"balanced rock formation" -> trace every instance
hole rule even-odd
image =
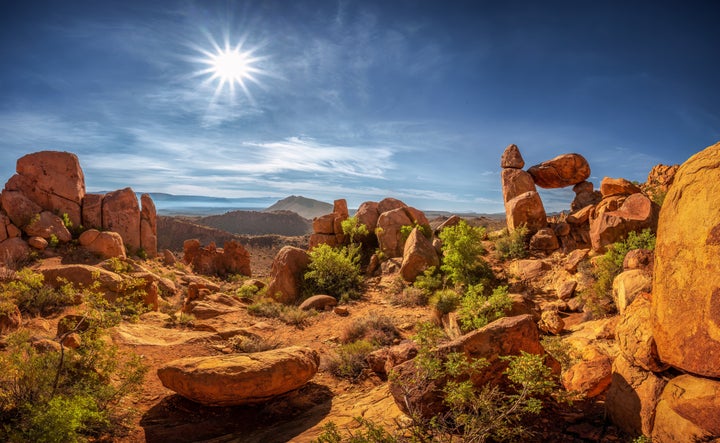
[[[508,229],[512,231],[524,224],[532,233],[547,225],[547,218],[541,198],[537,192],[533,178],[530,174],[522,169],[524,161],[517,146],[511,143],[505,150],[501,158],[502,174],[502,189]]]
[[[561,155],[549,160],[533,166],[528,169],[528,173],[532,176],[535,184],[543,188],[560,188],[574,185],[585,181],[590,175],[590,168],[588,162],[582,155],[574,153]]]
[[[299,388],[306,384],[317,372],[320,358],[316,351],[306,347],[294,346],[285,348],[250,354],[240,354],[204,357],[191,357],[175,360],[158,369],[157,374],[164,386],[193,401],[208,406],[233,406],[260,403]]]
[[[198,239],[191,239],[184,242],[184,250],[183,261],[185,264],[192,265],[194,271],[202,274],[224,276],[235,274],[251,276],[250,257],[246,249],[239,243],[235,241],[231,241],[225,242],[223,248],[216,248],[215,244],[211,243],[202,248]]]
[[[278,253],[274,259],[272,266],[267,292],[269,296],[282,303],[289,304],[295,303],[300,295],[300,286],[304,275],[310,262],[310,258],[307,252],[302,249],[290,246],[284,246]]]
[[[681,370],[707,377],[720,378],[720,281],[717,277],[720,273],[720,217],[720,154],[720,142],[693,156],[679,168],[661,209],[657,233],[652,306],[653,334],[661,360]],[[720,416],[720,408],[714,412]]]

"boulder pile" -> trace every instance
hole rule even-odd
[[[107,246],[117,240],[103,237],[97,245],[98,236],[94,235],[92,239],[86,238],[82,245],[103,256],[124,256],[126,247],[132,253],[144,253],[151,258],[157,256],[157,228],[155,207],[150,196],[145,193],[141,198],[142,208],[133,190],[129,188],[104,194],[86,194],[84,174],[76,155],[68,152],[42,151],[23,156],[17,161],[16,172],[6,183],[0,197],[0,262],[19,261],[28,253],[29,246],[42,250],[52,243],[66,243],[73,239],[73,233],[85,228],[116,232],[122,241],[122,248],[115,244]]]

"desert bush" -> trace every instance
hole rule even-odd
[[[343,332],[341,339],[342,343],[351,343],[362,339],[369,342],[375,346],[380,346],[389,345],[402,336],[391,318],[384,315],[371,314],[368,317],[354,320]]]
[[[612,285],[615,277],[622,272],[624,259],[629,251],[639,249],[655,250],[656,235],[648,228],[639,233],[633,231],[629,233],[626,239],[608,246],[605,254],[598,259],[592,272],[595,281],[592,286],[582,293],[583,300],[597,316],[609,313],[608,310],[612,308]]]
[[[432,238],[432,230],[427,226],[421,225],[416,222],[411,225],[405,225],[401,226],[400,230],[401,236],[403,240],[407,240],[407,239],[414,229],[417,228],[422,235],[429,239]]]
[[[443,282],[442,275],[438,271],[436,267],[432,266],[424,270],[423,274],[417,276],[413,286],[425,292],[429,296],[435,291],[443,287]]]
[[[21,311],[34,315],[48,315],[62,307],[72,304],[75,298],[73,288],[68,285],[64,285],[58,290],[44,284],[44,276],[40,273],[35,272],[28,268],[23,268],[15,273],[14,280],[0,284],[0,299],[4,299],[12,302],[18,306]]]
[[[165,327],[172,328],[176,327],[183,328],[192,328],[196,319],[194,315],[182,312],[173,312],[169,314],[169,318],[165,322]]]
[[[229,347],[235,352],[240,353],[249,353],[260,352],[280,348],[281,343],[273,339],[264,338],[256,335],[243,336],[242,334],[229,339],[228,342]]]
[[[563,341],[562,336],[546,335],[541,338],[541,343],[546,351],[547,352],[560,363],[563,372],[577,362],[577,358],[572,355],[571,346],[567,343]]]
[[[355,417],[354,420],[358,425],[356,429],[348,430],[346,435],[340,432],[335,423],[331,421],[325,424],[322,429],[322,433],[311,443],[394,443],[400,441],[397,437],[391,434],[382,427],[369,420],[359,417]]]
[[[492,272],[488,264],[481,256],[485,251],[482,241],[486,236],[485,229],[481,227],[471,227],[464,220],[457,225],[446,228],[439,234],[443,244],[443,257],[441,269],[452,283],[459,285],[470,285],[480,283],[487,283],[492,277]]]
[[[147,369],[138,356],[118,353],[117,347],[105,338],[105,328],[117,323],[119,317],[108,311],[109,305],[100,294],[85,290],[83,294],[85,312],[81,313],[81,320],[67,325],[68,331],[59,338],[60,350],[41,352],[32,347],[26,330],[9,335],[6,349],[0,356],[0,423],[0,440],[21,442],[48,441],[83,441],[105,437],[121,431],[128,410],[120,407],[121,400],[139,389]],[[70,333],[79,333],[81,345],[75,349],[67,349],[61,344]]]
[[[484,288],[482,284],[476,284],[468,287],[460,302],[458,310],[458,319],[462,330],[466,333],[484,326],[493,321],[506,315],[506,312],[512,307],[512,301],[508,295],[508,286],[500,286],[495,288],[490,296],[484,296]]]
[[[336,352],[336,356],[330,359],[327,364],[328,370],[333,374],[339,377],[353,379],[357,378],[368,365],[366,359],[368,354],[377,348],[372,343],[366,340],[358,340],[352,342],[340,345]]]
[[[327,294],[339,299],[357,299],[361,294],[362,277],[360,271],[358,247],[334,248],[326,244],[322,244],[310,251],[310,263],[307,271],[304,275],[304,285],[303,292],[308,295],[317,294]]]
[[[443,290],[436,291],[430,299],[430,304],[435,310],[441,314],[447,314],[456,310],[460,304],[461,296],[455,289],[445,289]]]
[[[502,260],[520,259],[528,257],[528,251],[526,243],[526,238],[529,232],[527,225],[523,224],[510,233],[505,230],[506,235],[500,237],[495,241],[496,255]]]
[[[341,222],[341,227],[344,235],[346,235],[349,239],[350,243],[356,243],[356,239],[357,240],[366,236],[369,234],[369,230],[365,224],[360,223],[356,216],[351,216]]]
[[[428,304],[429,300],[428,294],[424,291],[413,286],[409,286],[396,293],[396,292],[391,293],[387,298],[390,303],[395,306],[413,307],[418,306],[425,306]]]
[[[306,311],[301,310],[296,306],[285,305],[268,298],[262,298],[247,307],[248,314],[259,317],[275,318],[289,325],[300,327],[304,326],[308,319],[317,313],[314,310]]]

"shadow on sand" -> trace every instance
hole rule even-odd
[[[212,442],[219,443],[240,442],[247,443],[260,442],[269,443],[290,441],[296,436],[320,422],[330,412],[333,394],[327,386],[309,383],[302,388],[259,405],[230,407],[211,407],[203,406],[177,395],[172,395],[164,398],[144,414],[140,422],[145,432],[146,441],[150,443],[171,442]]]

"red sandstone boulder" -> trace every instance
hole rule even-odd
[[[616,178],[604,177],[601,183],[600,191],[603,197],[602,198],[619,195],[630,195],[641,192],[640,188],[628,180],[621,178]]]
[[[14,225],[21,228],[25,226],[37,216],[43,209],[24,194],[23,192],[19,191],[5,189],[0,197],[2,202],[2,207]]]
[[[305,347],[291,347],[249,354],[239,354],[205,357],[191,357],[175,360],[158,369],[157,374],[164,386],[191,400],[207,406],[233,406],[260,403],[303,386],[317,373],[320,359],[316,351]]]
[[[532,192],[536,191],[535,184],[531,175],[527,172],[521,169],[504,168],[501,173],[501,179],[503,196],[504,202],[508,202],[518,196],[527,192]]]
[[[720,142],[691,157],[679,169],[665,199],[660,213],[655,254],[652,307],[653,334],[661,360],[684,371],[707,377],[720,378],[720,259],[720,162]]]
[[[30,247],[21,237],[12,237],[0,242],[0,264],[11,267],[15,267],[16,264],[22,262],[27,259],[30,252]]]
[[[674,378],[667,383],[661,395],[658,403],[652,435],[653,441],[664,442],[698,442],[702,441],[715,442],[720,438],[720,381],[685,374]]]
[[[125,248],[121,237],[118,233],[110,231],[99,231],[95,229],[89,229],[81,234],[79,238],[79,243],[89,251],[103,258],[121,257],[126,258]]]
[[[408,206],[400,200],[393,198],[389,197],[380,201],[377,206],[379,214],[401,208]]]
[[[149,258],[157,257],[158,253],[157,238],[157,217],[155,204],[149,194],[141,194],[141,201],[140,236],[140,246]]]
[[[616,340],[621,354],[627,359],[629,363],[646,371],[662,372],[670,366],[660,361],[652,331],[651,311],[651,303],[646,294],[642,294],[629,304],[622,314],[616,329]]]
[[[549,228],[543,228],[539,230],[531,237],[529,246],[531,250],[550,252],[555,250],[560,247],[558,239],[553,229]]]
[[[314,309],[319,311],[323,311],[329,308],[336,306],[338,302],[336,298],[328,295],[323,295],[315,295],[308,298],[301,303],[299,307],[300,310],[307,310]]]
[[[590,220],[590,236],[593,250],[602,251],[608,245],[624,239],[632,231],[641,231],[647,228],[656,230],[658,219],[659,207],[640,192],[626,198],[618,209],[605,212]]]
[[[517,145],[512,144],[507,146],[503,153],[501,157],[501,167],[504,168],[522,169],[524,167],[525,163]]]
[[[130,187],[124,189],[111,192],[105,195],[102,202],[102,217],[103,229],[116,232],[121,236],[125,244],[133,254],[141,248],[140,231],[140,209],[136,195]]]
[[[24,228],[24,232],[29,236],[36,236],[48,240],[54,237],[59,241],[63,243],[66,243],[72,240],[72,235],[65,226],[62,219],[48,211],[43,211],[29,222]]]
[[[300,286],[304,275],[310,262],[310,257],[306,251],[301,249],[289,246],[284,246],[278,253],[273,261],[267,293],[271,297],[277,301],[282,303],[289,304],[295,303],[300,295]]]
[[[83,199],[82,206],[82,224],[85,228],[92,229],[103,229],[102,218],[102,205],[104,194],[86,194]]]
[[[404,226],[409,226],[418,225],[423,227],[427,232],[431,232],[430,226],[428,220],[422,212],[414,208],[406,206],[401,207],[388,211],[382,213],[378,219],[376,233],[381,250],[388,258],[402,257],[404,249],[405,240],[402,236],[401,229]]]
[[[547,218],[543,204],[539,194],[535,191],[530,191],[519,195],[505,203],[507,228],[512,232],[521,225],[525,224],[532,233],[547,226]]]
[[[359,223],[365,225],[370,233],[374,232],[377,225],[377,221],[380,214],[378,210],[378,202],[367,201],[362,203],[359,207],[355,215]]]
[[[405,243],[403,255],[403,259],[400,272],[402,277],[405,281],[412,282],[429,267],[437,267],[440,263],[438,255],[430,240],[421,233],[418,228],[414,228]]]
[[[529,168],[528,171],[533,178],[536,185],[545,188],[560,188],[573,185],[585,181],[590,175],[590,168],[586,159],[579,154],[572,153],[558,156],[551,160],[540,163]]]

